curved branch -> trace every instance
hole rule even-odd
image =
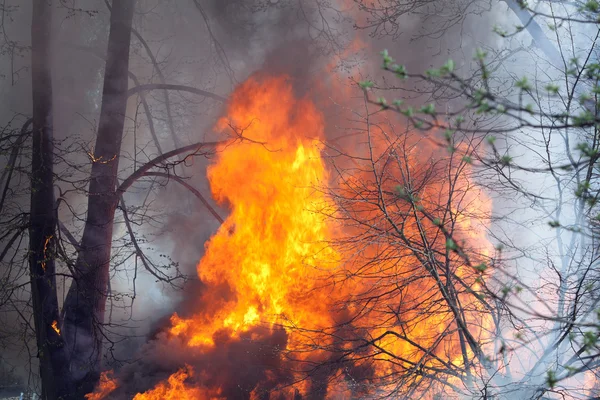
[[[217,142],[197,143],[179,148],[163,154],[151,160],[142,166],[122,182],[119,186],[116,193],[120,196],[127,191],[130,186],[138,179],[142,177],[148,171],[152,168],[157,166],[162,162],[171,157],[190,151],[195,150],[194,155],[203,148],[208,147],[213,148],[221,144],[228,143],[225,141],[219,141]]]
[[[135,36],[145,49],[148,56],[162,84],[166,84],[166,80],[163,73],[159,66],[158,62],[146,40],[142,36],[136,29],[132,27],[131,32]],[[172,118],[171,108],[169,96],[167,90],[164,90],[165,103],[167,114],[169,126],[172,137],[174,141],[175,147],[179,147],[179,142],[176,136]],[[105,4],[109,11],[112,11],[112,6],[108,0],[104,0]],[[136,81],[135,83],[138,87],[140,83]]]
[[[177,176],[166,173],[160,172],[147,172],[142,176],[152,176],[163,177],[168,179],[172,179],[179,183],[192,192],[203,204],[211,213],[215,218],[218,221],[222,224],[224,221],[223,219],[198,190],[189,184],[183,179]]]
[[[141,35],[135,28],[132,28],[132,34],[135,36],[145,49],[158,76],[162,84],[166,84],[166,80],[163,73],[159,66],[157,61],[148,44]],[[172,116],[171,105],[168,90],[164,89],[163,93],[167,115],[167,119],[169,128],[175,147],[179,147],[181,145],[178,138],[176,134]],[[140,86],[140,82],[135,82],[136,86]]]
[[[158,90],[171,90],[187,92],[201,96],[214,99],[222,103],[226,102],[226,98],[216,94],[210,92],[184,85],[172,84],[153,83],[151,84],[145,84],[134,87],[129,89],[127,93],[128,97],[129,97],[143,91]]]
[[[159,153],[163,153],[160,143],[157,136],[150,108],[148,103],[144,92],[139,92],[140,99],[144,108],[144,111],[146,115],[150,132],[152,137],[159,152]],[[138,80],[136,75],[130,71],[127,73],[136,86],[140,86],[139,80]]]
[[[152,275],[159,281],[170,283],[180,277],[171,278],[167,275],[161,272],[162,276],[161,276],[149,265],[148,261],[135,236],[127,211],[125,202],[123,197],[121,197],[120,202],[120,207],[123,214],[124,219],[126,227],[128,231],[130,238],[135,249],[135,253],[139,258],[142,262],[146,270]]]

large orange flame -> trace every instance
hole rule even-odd
[[[206,254],[198,265],[198,276],[209,288],[203,295],[208,306],[191,318],[183,319],[174,314],[171,333],[185,336],[190,346],[212,345],[215,332],[226,330],[232,335],[260,324],[271,326],[277,322],[306,327],[328,324],[326,293],[315,292],[315,283],[321,269],[339,259],[327,242],[330,237],[330,230],[320,209],[327,206],[325,196],[314,190],[314,184],[328,180],[326,170],[320,155],[323,124],[320,114],[309,101],[296,99],[284,77],[263,80],[249,80],[236,91],[231,101],[227,116],[217,123],[217,130],[242,136],[244,142],[219,149],[217,162],[209,168],[208,174],[214,198],[222,204],[230,204],[231,214],[206,246]]]
[[[212,192],[216,201],[229,207],[230,215],[206,245],[205,255],[197,266],[198,275],[205,286],[199,294],[195,312],[187,316],[172,315],[169,333],[185,342],[192,352],[208,352],[218,347],[221,338],[255,337],[257,326],[267,331],[283,329],[287,334],[286,351],[297,351],[293,362],[323,360],[326,348],[340,352],[351,348],[352,343],[333,343],[341,336],[327,333],[327,328],[335,325],[340,314],[357,316],[355,326],[363,337],[375,338],[394,328],[398,322],[390,321],[390,307],[397,307],[404,320],[413,322],[402,328],[408,340],[391,335],[374,342],[382,350],[376,358],[385,362],[374,367],[372,374],[392,377],[394,367],[425,363],[435,368],[436,359],[421,361],[429,355],[414,344],[440,352],[439,367],[446,362],[460,365],[461,350],[456,341],[457,332],[450,313],[438,305],[443,303],[434,280],[424,278],[417,259],[399,249],[400,258],[385,258],[355,270],[347,262],[341,270],[342,260],[354,257],[340,252],[343,247],[331,246],[339,228],[330,218],[334,209],[334,200],[316,187],[329,183],[330,178],[321,155],[324,136],[324,120],[311,101],[298,97],[285,77],[253,77],[237,88],[228,106],[227,115],[217,123],[216,130],[239,139],[219,147],[215,163],[207,170]],[[209,387],[195,376],[191,367],[187,367],[134,399],[223,399],[220,387]],[[378,295],[384,300],[386,287],[377,283],[381,274],[391,274],[393,280],[408,276],[416,282],[400,301],[395,297],[388,305],[366,306],[355,299],[358,294]],[[425,221],[418,226],[413,220],[404,223],[405,235],[418,236],[420,228],[432,234],[432,250],[443,255],[445,239],[439,240],[439,227]],[[481,229],[467,216],[458,214],[456,224],[462,227],[464,240],[481,242],[481,248],[488,248],[487,240],[481,238]],[[423,204],[434,206],[445,198],[450,186],[446,182],[420,192]],[[344,398],[344,393],[350,393],[342,374],[330,374],[327,398]],[[346,190],[356,193],[369,185],[367,176],[342,176]],[[364,200],[352,211],[376,222],[380,210]],[[477,284],[466,266],[457,266],[453,272],[471,286]],[[376,257],[381,246],[362,243],[360,257]],[[488,200],[465,190],[462,201],[486,205]],[[405,216],[406,210],[393,199],[389,212]],[[330,285],[337,271],[344,274],[344,285]],[[460,300],[473,310],[479,311],[478,306],[461,293]],[[466,319],[484,327],[477,313]],[[307,390],[307,382],[300,382],[295,389],[302,393]],[[342,312],[332,313],[334,304],[345,304]],[[430,310],[421,304],[425,294],[432,305]],[[470,186],[468,178],[460,178],[457,185]],[[397,356],[403,359],[401,363],[390,358]],[[361,274],[369,275],[361,281]]]

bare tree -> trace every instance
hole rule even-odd
[[[0,258],[3,268],[2,308],[18,317],[24,324],[24,344],[32,360],[40,358],[42,398],[81,398],[93,388],[99,376],[101,361],[111,324],[105,315],[107,297],[110,292],[109,273],[119,267],[114,252],[115,211],[120,204],[130,240],[124,247],[142,261],[146,272],[167,283],[173,283],[186,277],[177,269],[172,273],[160,271],[165,267],[152,263],[133,228],[149,205],[126,207],[123,195],[139,180],[146,179],[178,182],[211,210],[214,217],[218,214],[200,192],[173,171],[194,158],[212,153],[215,143],[197,143],[177,146],[175,150],[160,154],[161,145],[154,129],[154,116],[147,94],[154,90],[187,92],[202,98],[211,97],[221,103],[225,99],[208,91],[185,85],[168,83],[157,60],[145,40],[132,26],[135,1],[115,2],[110,9],[111,20],[106,54],[83,49],[89,57],[106,62],[96,143],[88,152],[85,140],[77,136],[65,138],[63,131],[55,138],[56,125],[53,120],[67,105],[53,94],[52,56],[54,28],[52,24],[54,11],[67,11],[68,17],[96,17],[99,11],[43,1],[33,1],[32,30],[32,119],[17,116],[16,121],[23,118],[23,126],[16,130],[9,125],[2,132],[2,149],[7,151],[7,166],[2,175],[2,226],[6,227]],[[159,156],[133,162],[134,172],[126,179],[120,177],[129,162],[119,164],[124,155],[122,140],[126,132],[127,102],[137,96],[145,108],[148,126]],[[155,71],[159,71],[161,83],[141,82],[130,70],[130,46],[132,31],[143,46]],[[71,221],[59,220],[66,207],[74,220],[84,221],[81,240]],[[83,213],[72,208],[73,194],[85,196],[89,205]],[[19,262],[23,253],[28,259],[31,280],[27,279]],[[24,253],[22,243],[29,231],[30,250]],[[31,304],[25,287],[31,283]],[[30,181],[30,190],[22,182],[23,176]],[[2,12],[5,17],[12,10],[6,5]],[[35,334],[35,343],[29,343],[28,334]],[[32,200],[25,204],[21,199],[30,194]],[[34,372],[29,387],[37,386]],[[173,136],[173,115],[168,115]],[[166,96],[167,111],[171,102]],[[120,296],[113,292],[111,300]],[[128,86],[130,78],[135,86]]]
[[[42,381],[42,398],[56,398],[65,393],[64,377],[66,377],[67,363],[64,354],[64,344],[60,335],[56,329],[59,319],[58,301],[56,290],[56,270],[55,261],[49,256],[55,241],[57,221],[54,208],[53,161],[52,86],[50,68],[50,59],[51,5],[43,0],[33,4],[32,29],[33,133],[31,187],[31,206],[29,226],[29,265],[31,276],[33,307]]]
[[[596,30],[587,28],[599,10],[591,4],[551,11],[535,11],[537,20],[550,19],[560,54],[559,60],[546,51],[546,60],[526,51],[515,67],[496,49],[476,51],[474,71],[456,71],[454,60],[421,73],[412,73],[383,52],[383,66],[401,82],[391,88],[395,101],[371,95],[385,86],[373,81],[360,82],[371,106],[356,114],[365,147],[352,151],[337,145],[330,148],[342,184],[330,190],[338,204],[338,213],[331,215],[348,226],[349,236],[338,243],[351,257],[337,278],[363,290],[346,303],[361,311],[347,323],[355,325],[356,333],[331,350],[342,355],[336,362],[372,363],[381,382],[379,395],[413,397],[419,393],[476,398],[581,398],[597,396],[593,385],[599,364],[597,310],[598,248],[597,244],[598,76]],[[484,222],[488,215],[479,211],[475,200],[483,187],[492,196],[495,210],[486,238],[471,226],[461,230],[461,215]],[[416,105],[403,101],[413,80],[430,95],[428,104]],[[376,118],[382,111],[397,113],[409,130],[394,130],[395,123]],[[490,241],[489,247],[473,247],[479,239]],[[528,243],[524,234],[536,235],[537,240]],[[508,39],[512,33],[499,32]],[[370,375],[364,385],[373,382]]]

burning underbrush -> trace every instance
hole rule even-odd
[[[413,320],[413,326],[402,326],[389,318],[391,308],[401,314],[402,302],[388,294],[372,278],[358,279],[364,271],[347,267],[350,258],[367,259],[382,251],[381,247],[365,243],[362,251],[343,252],[349,245],[335,246],[331,243],[342,236],[343,217],[334,219],[340,202],[321,189],[331,181],[323,158],[324,122],[322,116],[309,99],[297,98],[286,77],[253,77],[240,86],[231,97],[226,116],[217,123],[216,130],[243,139],[221,146],[208,174],[214,200],[229,207],[230,214],[218,231],[205,245],[205,254],[196,267],[202,284],[183,312],[173,314],[167,327],[142,348],[136,363],[122,368],[116,378],[104,377],[96,392],[88,395],[88,399],[275,399],[364,398],[374,393],[372,383],[393,376],[396,369],[408,370],[415,365],[440,369],[454,362],[459,366],[461,350],[456,341],[456,327],[449,312],[443,311],[435,282],[424,278],[417,259],[407,253],[402,261],[379,258],[378,272],[394,270],[396,282],[409,276],[415,281],[412,292],[404,294],[406,320]],[[353,179],[343,179],[344,190],[355,191],[355,206],[367,220],[378,211],[367,197],[360,199],[360,187],[369,181],[355,174]],[[433,237],[432,247],[443,254],[445,240]],[[415,315],[425,295],[432,306],[421,314]],[[385,334],[396,326],[409,341]],[[452,272],[472,283],[463,265]],[[438,187],[423,197],[432,201],[444,191]],[[405,233],[419,235],[416,225],[405,223]],[[425,347],[439,353],[434,357],[424,351]],[[366,298],[379,296],[377,306]],[[433,223],[424,221],[429,230],[437,229]],[[463,221],[467,230],[474,230],[469,221]],[[343,284],[333,277],[345,276]],[[389,303],[387,308],[380,304],[387,299]],[[406,344],[412,341],[424,347]],[[401,212],[399,205],[392,212]]]

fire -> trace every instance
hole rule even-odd
[[[58,322],[55,320],[54,320],[51,325],[52,329],[59,335],[61,334],[61,331],[59,327],[58,326]]]
[[[287,361],[286,370],[302,371],[298,364],[305,362],[317,364],[328,360],[329,349],[339,355],[357,346],[363,350],[355,356],[353,367],[335,366],[325,379],[324,388],[316,397],[347,398],[362,395],[352,385],[349,370],[360,365],[362,355],[369,351],[376,352],[377,364],[364,366],[372,377],[393,376],[395,369],[406,370],[418,368],[444,369],[448,364],[461,365],[464,355],[457,341],[457,330],[452,314],[439,305],[444,304],[435,281],[427,277],[422,264],[415,255],[393,243],[376,243],[378,236],[362,243],[350,240],[348,251],[331,243],[344,240],[341,228],[331,217],[338,206],[332,196],[319,189],[332,181],[322,157],[324,133],[324,119],[310,100],[297,97],[286,77],[253,77],[237,88],[229,103],[226,116],[218,121],[215,130],[242,139],[220,147],[214,164],[207,171],[214,199],[231,210],[218,232],[205,244],[205,254],[196,267],[204,287],[197,295],[194,313],[171,316],[169,336],[183,342],[190,354],[205,355],[216,353],[224,343],[260,341],[273,332],[284,332],[285,340],[276,344],[275,357]],[[223,399],[232,397],[224,392],[218,373],[220,367],[206,364],[203,370],[187,366],[146,392],[137,394],[133,399]],[[379,228],[389,223],[361,192],[372,191],[368,177],[357,174],[337,177],[348,191],[365,201],[352,201],[346,214],[372,221]],[[311,399],[311,383],[300,376],[285,382],[288,392],[277,390],[277,383],[246,389],[245,395],[252,399],[264,398],[266,391],[275,391],[284,398],[295,398],[297,393]],[[403,224],[406,236],[417,237],[423,231],[432,237],[431,245],[435,254],[445,254],[444,239],[435,223],[408,219]],[[443,182],[421,191],[419,195],[424,206],[434,209],[453,186],[472,186],[466,177],[457,183]],[[455,221],[465,234],[456,239],[479,243],[481,248],[489,247],[480,228],[468,216],[459,214]],[[475,285],[475,275],[455,256],[452,271],[468,285]],[[465,191],[462,200],[486,208],[489,201],[477,192]],[[391,194],[389,211],[395,218],[411,211]],[[414,282],[400,300],[393,286],[403,278]],[[456,296],[468,309],[479,311],[478,305],[462,292]],[[344,230],[356,239],[372,234],[355,227],[343,226]],[[467,320],[479,326],[487,325],[475,311]],[[277,382],[274,369],[265,372],[264,379]],[[397,252],[393,258],[379,257],[383,249]],[[335,285],[335,274],[343,277],[343,284]],[[394,330],[401,333],[405,339],[387,333]],[[338,322],[351,320],[353,330],[343,324]],[[388,175],[401,176],[400,171],[391,170]],[[382,281],[380,276],[391,276],[391,282]],[[418,160],[408,159],[407,164],[418,165]],[[395,186],[386,187],[385,193],[392,193]],[[422,349],[432,348],[433,356]],[[372,346],[362,345],[368,338]],[[337,324],[343,327],[331,330]]]
[[[133,400],[196,400],[200,399],[219,400],[226,400],[219,395],[218,390],[206,390],[191,386],[186,385],[185,381],[189,378],[193,376],[193,370],[189,365],[170,376],[166,382],[161,382],[154,388],[141,394],[136,394]]]
[[[43,254],[44,258],[41,263],[41,266],[44,272],[46,271],[46,266],[47,254],[48,246],[53,237],[53,235],[51,235],[47,237],[44,243]]]
[[[85,398],[88,400],[100,400],[104,399],[118,387],[117,380],[113,378],[113,371],[106,371],[101,374],[98,385],[95,391],[86,395]]]
[[[325,166],[320,156],[323,122],[319,113],[308,100],[297,100],[284,78],[270,78],[263,82],[250,80],[239,88],[233,96],[227,116],[218,122],[216,129],[229,134],[232,129],[247,140],[242,144],[221,147],[216,163],[207,171],[213,195],[218,202],[229,205],[231,214],[206,246],[206,254],[198,265],[198,276],[209,288],[203,295],[206,304],[215,304],[186,319],[173,315],[171,333],[185,336],[190,346],[213,345],[213,335],[224,329],[234,335],[256,325],[290,324],[308,327],[329,323],[326,292],[315,292],[316,281],[326,267],[339,258],[328,244],[330,228],[320,210],[328,205],[325,196],[315,191],[314,185],[328,180]],[[229,293],[224,297],[224,286]]]

